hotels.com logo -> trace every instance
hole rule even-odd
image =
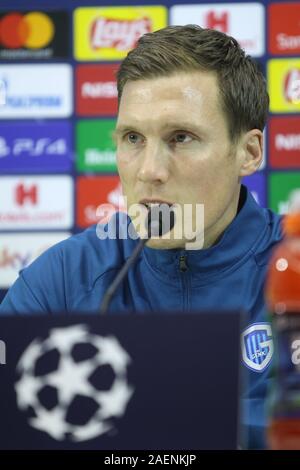
[[[0,176],[0,231],[4,230],[33,229],[47,230],[47,228],[64,229],[69,229],[73,224],[73,179],[69,176],[65,175],[57,176],[48,176],[41,175],[37,176],[23,177],[16,176],[14,177]]]
[[[36,49],[44,47],[51,42],[54,36],[55,30],[52,20],[45,14],[41,12],[31,12],[26,14],[16,13],[10,13],[4,16],[0,21],[0,44],[4,47],[11,49],[25,48]]]
[[[234,37],[245,51],[253,57],[258,57],[264,55],[265,43],[265,10],[263,5],[257,2],[243,3],[221,3],[199,2],[196,4],[187,4],[175,5],[170,7],[170,18],[169,23],[172,25],[183,25],[196,23],[205,28],[215,29]]]
[[[206,18],[206,27],[210,29],[215,29],[220,31],[224,33],[228,33],[229,31],[229,15],[227,11],[221,12],[216,12],[212,10],[207,13]]]
[[[15,196],[15,201],[19,206],[23,206],[24,204],[28,202],[32,205],[37,205],[38,203],[38,188],[35,184],[30,187],[25,187],[23,183],[16,185]]]
[[[100,17],[93,21],[90,32],[90,40],[92,49],[109,48],[114,48],[118,50],[123,51],[134,48],[139,38],[144,34],[151,32],[152,28],[152,23],[150,18],[143,18],[135,20],[129,20],[113,19],[102,17]]]

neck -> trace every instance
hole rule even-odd
[[[230,201],[230,203],[225,210],[214,224],[206,229],[204,235],[204,243],[203,248],[205,249],[217,244],[226,229],[236,216],[238,211],[239,206],[240,194],[240,187],[234,196],[233,200]]]

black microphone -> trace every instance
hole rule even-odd
[[[151,208],[148,212],[145,222],[145,227],[147,231],[147,234],[144,238],[140,239],[132,254],[126,261],[114,280],[105,293],[100,308],[100,314],[106,313],[113,296],[121,283],[124,279],[130,268],[137,260],[139,255],[149,238],[159,236],[159,237],[172,230],[175,224],[175,214],[173,208],[165,204],[158,204]]]

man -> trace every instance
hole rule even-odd
[[[242,308],[250,314],[247,323],[254,333],[257,322],[269,332],[266,319],[263,289],[267,265],[272,247],[281,239],[280,218],[268,210],[259,207],[245,187],[241,186],[242,177],[254,173],[262,161],[263,131],[268,110],[268,97],[264,79],[254,63],[240,48],[236,41],[222,33],[190,25],[185,27],[173,26],[143,36],[121,65],[118,75],[119,110],[116,128],[117,158],[119,173],[129,209],[136,203],[145,210],[156,204],[165,203],[179,207],[204,205],[204,242],[202,248],[186,250],[188,239],[184,231],[182,236],[150,240],[112,300],[110,310],[162,311]],[[132,238],[99,239],[96,227],[91,228],[53,247],[22,272],[2,303],[0,311],[9,313],[77,311],[98,312],[103,295],[138,242]],[[265,424],[264,405],[270,360],[261,361],[260,357],[266,353],[257,336],[250,367],[249,389],[245,400],[244,421],[250,432],[250,447],[264,447],[263,433]],[[200,229],[194,210],[191,222],[191,229]],[[127,220],[119,214],[118,221],[127,224]],[[135,224],[136,231],[140,234],[140,228]]]

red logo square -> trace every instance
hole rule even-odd
[[[300,117],[272,117],[269,121],[269,145],[270,165],[274,168],[300,168]]]
[[[292,55],[300,53],[300,2],[295,2],[293,3],[277,3],[269,5],[269,52],[273,54],[288,55]]]
[[[77,178],[77,214],[76,221],[78,226],[84,228],[99,222],[106,223],[112,214],[123,209],[123,202],[122,191],[119,176],[99,176],[91,177],[85,176]],[[105,206],[102,211],[100,206],[105,205]]]
[[[117,87],[115,74],[119,65],[113,64],[108,65],[78,65],[76,69],[76,111],[79,116],[115,116],[117,113]]]

